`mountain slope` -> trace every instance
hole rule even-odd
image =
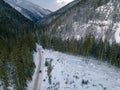
[[[51,13],[51,11],[46,9],[41,8],[41,7],[30,2],[25,0],[3,0],[12,6],[14,8],[24,15],[26,17],[35,22],[39,20],[45,16]]]
[[[41,27],[38,27],[38,30],[40,30],[41,36],[40,34],[41,39],[41,43],[44,47],[45,48],[51,48],[58,51],[67,52],[74,54],[81,55],[83,56],[86,61],[88,57],[88,56],[92,56],[100,60],[103,60],[111,64],[119,67],[120,65],[120,1],[118,0],[78,0],[73,2],[72,1],[73,5],[69,8],[69,7],[63,12],[57,15],[58,16],[54,15],[52,17],[45,20],[45,18],[43,21],[48,23],[44,23],[39,26]],[[74,2],[77,2],[75,5]],[[70,4],[66,5],[69,6]]]
[[[28,32],[33,30],[33,25],[34,27],[33,22],[26,18],[20,13],[13,8],[11,7],[6,3],[2,0],[1,0],[0,5],[0,29],[1,27],[0,32],[0,37],[4,37],[17,35],[23,33]]]
[[[13,8],[2,0],[0,0],[0,90],[25,90],[25,89],[27,86],[27,82],[31,80],[33,72],[34,72],[34,64],[32,56],[32,52],[35,47],[35,43],[34,30],[34,26],[33,22],[26,18],[20,13]]]
[[[62,39],[67,39],[67,38],[71,39],[72,38],[79,39],[83,37],[83,38],[87,35],[91,34],[92,35],[97,39],[98,39],[102,38],[103,40],[107,39],[110,42],[114,42],[120,43],[120,7],[120,1],[118,0],[114,1],[116,0],[76,0],[73,2],[71,3],[78,2],[75,4],[73,4],[73,6],[69,8],[64,12],[59,14],[57,18],[52,18],[51,22],[49,23],[49,19],[43,20],[44,22],[48,22],[49,24],[49,26],[47,29],[47,32],[50,32],[50,35],[58,36],[64,38]],[[54,17],[56,17],[56,15],[51,16]],[[56,14],[58,12],[57,10]]]
[[[52,21],[53,20],[57,18],[71,8],[80,1],[78,0],[76,0],[72,2],[63,7],[56,11],[51,13],[52,14],[50,14],[46,16],[42,19],[37,22],[38,25],[45,25],[51,23]]]

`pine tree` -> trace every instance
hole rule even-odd
[[[104,48],[105,45],[102,39],[100,39],[98,43],[97,48],[96,55],[98,59],[103,60],[103,59],[105,52],[105,46]]]
[[[109,62],[113,65],[115,65],[117,60],[118,50],[117,52],[118,48],[118,44],[117,44],[113,42],[111,46],[110,45],[110,49],[108,55]]]
[[[83,45],[83,55],[84,57],[88,57],[88,55],[89,55],[92,48],[92,43],[93,45],[92,38],[94,38],[90,35],[88,35],[87,37],[86,35]]]

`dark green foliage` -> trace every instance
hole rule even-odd
[[[27,84],[26,83],[32,79],[31,75],[32,76],[35,65],[34,66],[32,55],[32,51],[35,46],[35,43],[34,38],[32,34],[27,34],[19,36],[14,39],[14,38],[9,39],[9,41],[9,43],[8,41],[8,40],[0,40],[0,51],[1,49],[0,58],[0,79],[2,82],[4,86],[4,88],[8,88],[7,87],[11,85],[9,84],[15,85],[15,90],[24,90]],[[9,45],[8,47],[8,42],[9,44]]]
[[[48,35],[44,33],[45,34],[40,35],[43,36],[43,35],[45,36],[41,38],[41,43],[44,47],[45,48],[51,48],[55,50],[69,53],[80,55],[82,55],[87,58],[88,56],[92,56],[97,58],[99,60],[103,60],[108,62],[114,65],[119,66],[120,66],[120,46],[114,42],[113,43],[111,46],[108,41],[105,38],[105,41],[104,41],[101,39],[97,41],[96,41],[94,36],[90,35],[87,35],[84,39],[82,38],[79,40],[74,39],[68,40],[70,39],[64,40],[60,39],[62,38],[54,37],[49,37],[49,35]]]
[[[11,7],[6,3],[2,0],[0,0],[0,83],[1,81],[3,88],[4,86],[4,90],[8,90],[7,87],[10,86],[14,86],[14,90],[25,90],[27,86],[27,82],[31,80],[35,65],[34,65],[33,61],[32,52],[35,47],[35,42],[34,37],[35,37],[33,33],[34,27],[33,23],[27,19],[14,9]]]
[[[101,38],[100,41],[98,43],[96,50],[96,57],[99,59],[103,60],[103,56],[105,52],[105,48],[104,45],[105,47],[103,40]]]
[[[45,65],[46,67],[47,65],[47,72],[49,84],[53,83],[51,81],[51,73],[53,68],[51,64],[52,64],[52,59],[49,61],[46,60]]]
[[[48,66],[49,64],[47,60],[45,63],[45,66]]]
[[[27,19],[17,11],[11,7],[6,3],[2,0],[0,0],[1,1],[0,4],[0,38],[7,37],[14,37],[20,34],[29,33],[27,32],[33,31],[33,23]]]
[[[43,49],[45,47],[49,47],[50,45],[49,46],[50,42],[50,36],[49,38],[46,34],[42,34],[41,36],[40,34],[41,41],[40,39],[42,46],[43,44]]]
[[[117,45],[119,44],[113,43],[110,48],[108,55],[109,62],[114,65],[117,64],[118,51],[119,46]]]
[[[85,57],[89,55],[93,45],[92,46],[93,42],[92,38],[93,38],[90,34],[89,36],[86,36],[83,44],[83,56],[85,56]]]
[[[84,3],[88,0],[81,0],[80,3]]]
[[[95,0],[98,6],[102,5],[110,1],[108,0]]]

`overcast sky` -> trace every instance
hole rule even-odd
[[[74,0],[27,0],[30,1],[46,9],[48,9],[52,11],[55,11],[60,8],[72,1]]]

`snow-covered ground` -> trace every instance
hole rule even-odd
[[[50,50],[45,50],[43,55],[44,55],[45,62],[45,66],[43,72],[42,70],[43,75],[41,88],[42,86],[42,89],[40,90],[120,90],[120,69],[117,68],[113,66],[109,65],[108,64],[103,62],[99,62],[96,60],[91,58],[87,63],[84,61],[83,61],[82,57],[65,54],[58,52]]]
[[[120,68],[117,68],[108,64],[104,62],[99,62],[93,58],[90,58],[87,62],[83,60],[83,58],[79,56],[75,56],[58,52],[57,51],[49,50],[42,50],[41,46],[37,46],[40,48],[33,54],[35,64],[36,66],[32,81],[28,83],[28,87],[27,90],[35,90],[33,89],[36,85],[35,86],[35,82],[37,82],[37,86],[36,90],[120,90]],[[43,60],[41,64],[43,64],[41,68],[42,69],[42,73],[38,73],[39,58],[40,53],[38,53],[38,50],[40,49],[43,56],[42,60]],[[38,81],[36,81],[37,73],[39,76]],[[1,86],[0,89],[1,90],[3,90]],[[9,89],[12,90],[12,89],[13,88]]]

